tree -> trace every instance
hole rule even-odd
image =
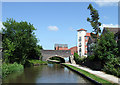
[[[25,20],[25,22],[21,21],[22,22],[16,22],[15,20],[11,19],[7,19],[5,23],[4,21],[3,24],[5,28],[3,30],[3,43],[2,43],[4,55],[3,54],[3,58],[5,61],[6,62],[10,63],[17,62],[21,64],[25,64],[26,60],[30,57],[34,58],[35,57],[39,57],[40,55],[40,51],[38,51],[38,49],[40,50],[37,44],[37,42],[38,42],[36,37],[35,36],[33,31],[37,30],[33,27],[33,25],[29,23],[28,24]],[[29,55],[31,54],[35,56],[33,56]]]
[[[104,64],[112,59],[117,58],[115,57],[119,57],[117,56],[118,52],[118,49],[117,44],[114,38],[114,34],[108,30],[105,34],[100,36],[100,39],[99,39],[95,49],[94,48],[94,53],[95,59],[97,59],[101,61],[103,66],[104,66]]]
[[[120,40],[117,41],[118,47],[118,51],[119,51],[118,55],[120,56]]]
[[[85,56],[80,57],[77,53],[74,53],[74,59],[77,64],[82,64],[86,58]]]
[[[101,23],[99,21],[99,16],[98,11],[94,8],[93,7],[90,3],[87,9],[91,10],[90,11],[91,19],[89,18],[87,18],[87,21],[91,23],[91,27],[92,26],[94,30],[93,33],[91,31],[91,36],[96,39],[95,40],[96,43],[99,36],[99,33],[101,33],[101,31],[99,26],[101,26]]]

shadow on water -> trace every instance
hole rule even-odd
[[[7,78],[3,79],[3,83],[87,83],[92,84],[91,82],[82,77],[76,73],[63,66],[59,64],[47,64],[49,65],[44,65],[36,66],[27,68],[26,67],[22,73],[22,71],[20,72],[14,73],[9,75]]]

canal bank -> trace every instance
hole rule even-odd
[[[96,84],[100,84],[98,85],[104,84],[102,85],[106,84],[113,85],[114,84],[115,85],[119,85],[118,82],[118,78],[112,75],[106,74],[103,72],[98,71],[94,71],[88,68],[79,66],[79,65],[72,64],[68,63],[63,63],[65,64],[61,64],[63,65],[74,71],[79,74],[91,81]]]
[[[73,83],[84,84],[89,85],[87,84],[91,85],[95,85],[92,82],[81,76],[75,72],[72,71],[66,67],[62,65],[58,64],[47,64],[49,65],[44,65],[36,66],[25,68],[23,72],[19,72],[10,74],[9,76],[4,79],[3,78],[3,83],[22,83],[20,84],[25,83],[37,83],[35,84],[40,83],[59,83],[63,84],[64,83],[68,84]]]

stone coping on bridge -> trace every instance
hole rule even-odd
[[[79,65],[75,64],[65,63],[66,64],[71,65],[78,68],[88,72],[103,79],[108,81],[112,83],[118,83],[116,84],[120,85],[120,81],[119,83],[120,78],[117,77],[113,75],[107,74],[104,72],[100,71],[96,71],[86,67],[83,67]]]

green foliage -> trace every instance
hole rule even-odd
[[[107,62],[106,63],[104,66],[104,67],[103,71],[108,72],[106,73],[112,74],[119,77],[120,79],[120,58],[111,58],[111,60]]]
[[[119,54],[118,54],[120,57],[120,40],[118,40],[117,45],[118,43],[118,48]]]
[[[35,64],[47,64],[47,61],[35,60],[29,60],[30,63],[34,65]]]
[[[99,39],[97,44],[96,45],[96,49],[95,47],[94,52],[95,58],[103,62],[102,63],[104,66],[105,62],[112,60],[110,59],[113,58],[117,57],[118,51],[117,44],[115,40],[114,39],[114,34],[111,32],[109,31],[103,35],[101,35],[100,39]]]
[[[41,52],[40,51],[42,48],[42,46],[37,45],[37,46],[30,50],[28,59],[37,59],[38,61],[38,59],[42,60]]]
[[[101,65],[100,69],[104,70],[106,72],[114,75],[120,77],[120,72],[119,74],[120,68],[120,58],[117,56],[119,56],[118,53],[119,55],[118,49],[118,45],[115,40],[114,38],[114,34],[108,30],[105,34],[100,36],[100,38],[94,47],[94,51],[93,49],[94,55],[88,56],[89,61],[93,62],[97,62],[96,61],[101,63]]]
[[[85,62],[83,61],[87,58],[85,56],[81,56],[81,57],[76,53],[74,53],[74,59],[77,64],[81,64],[83,62]]]
[[[8,64],[4,63],[2,65],[2,78],[4,78],[10,74],[11,73],[23,70],[24,69],[23,65],[19,64],[17,64],[16,62],[12,64]]]
[[[101,26],[101,23],[99,21],[99,16],[98,11],[94,8],[93,7],[90,3],[87,9],[91,10],[90,11],[91,19],[89,18],[87,18],[87,21],[90,22],[92,27],[93,27],[94,31],[92,31],[96,33],[95,34],[91,33],[91,37],[92,35],[94,39],[95,37],[96,42],[99,34],[100,32],[101,34],[101,30],[99,26]]]
[[[92,61],[93,59],[94,61],[95,56],[94,55],[90,55],[90,57],[89,55],[87,59]]]
[[[77,64],[81,63],[80,62],[80,56],[76,53],[74,53],[74,59]]]
[[[6,39],[5,38],[3,42],[5,43],[3,45],[4,45],[3,47],[6,46],[6,49],[4,49],[4,58],[3,59],[5,60],[6,63],[9,63],[10,58],[13,56],[13,53],[15,49],[15,46],[13,42],[11,42],[7,37]],[[4,42],[5,41],[5,42]]]
[[[26,59],[39,59],[40,55],[41,55],[40,50],[41,49],[43,48],[36,43],[38,42],[36,36],[34,34],[36,33],[32,32],[36,30],[33,26],[32,24],[28,23],[25,21],[26,22],[20,21],[22,22],[16,22],[15,20],[11,19],[7,19],[5,23],[4,21],[3,24],[5,27],[5,29],[3,29],[3,43],[2,43],[4,55],[3,56],[3,61],[5,61],[7,63],[12,63],[16,62],[22,64],[26,64],[24,63],[28,60]]]

